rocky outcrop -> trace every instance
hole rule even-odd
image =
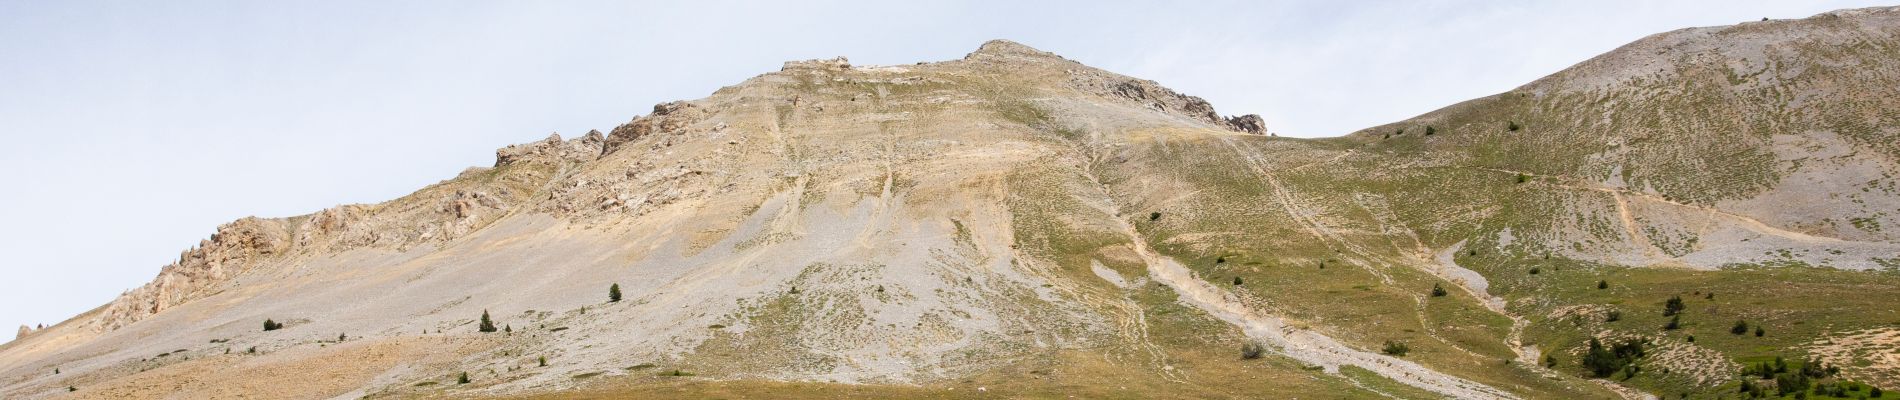
[[[1135,103],[1154,111],[1178,116],[1228,130],[1254,134],[1266,134],[1267,130],[1263,118],[1253,114],[1223,118],[1208,101],[1199,97],[1180,93],[1165,87],[1154,81],[1133,78],[1091,69],[1070,69],[1069,74],[1072,87],[1087,93]]]
[[[625,144],[650,134],[666,132],[678,132],[689,126],[706,118],[711,112],[695,104],[685,100],[656,104],[650,114],[638,117],[613,129],[607,136],[603,145],[602,155],[613,153]]]
[[[1263,119],[1258,114],[1246,114],[1248,115],[1235,116],[1226,118],[1225,121],[1228,128],[1233,131],[1264,135],[1268,133]]]
[[[290,247],[291,235],[283,219],[243,218],[221,226],[216,232],[197,247],[183,252],[178,261],[164,267],[153,281],[123,294],[107,305],[93,327],[96,330],[111,330],[131,323],[201,296],[203,291],[213,287],[258,265],[258,260],[284,253]]]
[[[788,61],[783,64],[781,71],[807,70],[815,70],[839,72],[849,70],[853,67],[847,58],[842,56],[829,59],[820,59],[796,61]]]
[[[597,130],[592,130],[582,137],[564,142],[559,134],[552,134],[544,140],[523,144],[512,145],[496,150],[495,167],[533,161],[550,162],[582,162],[594,159],[601,155],[606,145],[606,137]]]
[[[16,339],[25,337],[33,332],[33,328],[26,325],[21,325],[18,329],[16,336]]]

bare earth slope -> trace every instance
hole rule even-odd
[[[612,131],[501,148],[495,163],[384,204],[342,206],[306,216],[234,221],[166,267],[154,281],[90,312],[0,346],[0,397],[154,398],[671,397],[1193,397],[1612,398],[1652,393],[1733,393],[1741,363],[1760,357],[1823,357],[1844,368],[1840,379],[1900,386],[1892,351],[1900,286],[1900,191],[1899,105],[1900,9],[1870,9],[1659,34],[1515,90],[1340,138],[1313,140],[1271,138],[1257,117],[1221,117],[1206,101],[1010,42],[992,41],[960,60],[899,66],[853,66],[843,59],[799,61],[696,100],[663,104]],[[1646,338],[1654,351],[1636,362],[1647,372],[1597,379],[1577,364],[1587,339]],[[1668,296],[1687,297],[1686,327],[1662,332],[1657,310]],[[1769,335],[1729,335],[1736,319],[1773,329]],[[1243,344],[1266,347],[1261,358],[1241,358]],[[501,331],[479,332],[484,313]],[[264,332],[266,318],[286,327]],[[1380,351],[1401,342],[1410,352]]]

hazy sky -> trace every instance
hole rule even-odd
[[[494,149],[560,132],[569,137],[594,129],[608,130],[660,102],[703,97],[719,87],[779,68],[784,60],[847,56],[856,64],[898,64],[959,58],[987,39],[1007,38],[1105,69],[1144,78],[1208,99],[1224,114],[1258,113],[1281,136],[1332,136],[1414,115],[1459,101],[1503,91],[1646,35],[1683,27],[1729,24],[1763,18],[1799,18],[1834,9],[1873,5],[1858,1],[1685,1],[1177,2],[1159,3],[1006,1],[901,5],[816,1],[741,3],[703,1],[639,2],[312,1],[306,2],[117,2],[0,0],[0,167],[6,182],[0,208],[0,324],[56,323],[150,280],[162,266],[225,222],[245,216],[288,217],[342,204],[384,201],[454,175],[468,166],[491,165]]]

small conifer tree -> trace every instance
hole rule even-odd
[[[1687,308],[1680,296],[1673,296],[1666,301],[1663,316],[1672,316],[1676,315]]]
[[[1730,330],[1731,334],[1736,335],[1742,335],[1748,333],[1748,323],[1744,320],[1737,320]]]
[[[1608,287],[1607,280],[1600,280],[1598,284],[1597,285],[1597,289],[1607,289]]]
[[[1442,297],[1447,295],[1449,293],[1439,284],[1435,283],[1430,296],[1437,297]]]
[[[494,326],[487,310],[484,311],[480,319],[480,323],[478,329],[480,332],[487,333],[497,332],[497,327]]]
[[[610,287],[608,295],[610,302],[619,302],[622,298],[621,290],[617,283],[613,283]]]
[[[466,372],[461,372],[457,380],[457,384],[467,384],[471,382],[470,378]]]

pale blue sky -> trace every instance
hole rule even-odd
[[[932,2],[904,5],[846,2],[478,2],[474,1],[124,2],[0,0],[0,168],[8,180],[0,200],[0,292],[0,325],[54,323],[104,303],[122,291],[149,281],[161,266],[227,221],[250,215],[276,217],[302,214],[339,204],[383,201],[451,176],[469,166],[490,165],[496,148],[560,132],[567,136],[612,127],[665,101],[694,98],[776,68],[785,60],[848,56],[857,64],[896,64],[959,58],[987,39],[1008,38],[1115,72],[1146,78],[1211,101],[1224,114],[1258,113],[1282,136],[1333,136],[1505,90],[1654,32],[1769,18],[1799,18],[1834,9],[1875,5],[1860,1],[1687,1],[1167,2]]]

